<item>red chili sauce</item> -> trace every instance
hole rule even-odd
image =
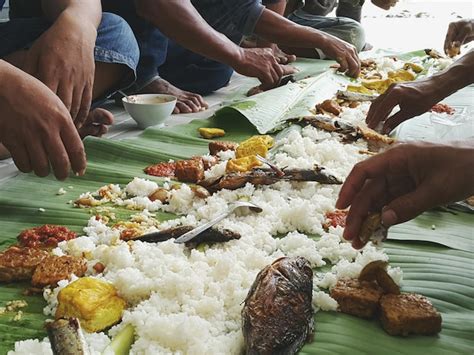
[[[28,229],[23,231],[19,234],[17,238],[20,245],[26,247],[39,248],[43,247],[48,248],[53,248],[57,247],[58,243],[76,238],[77,234],[71,231],[67,228],[63,226],[51,225],[42,225],[44,226]]]
[[[144,172],[149,175],[163,177],[174,177],[175,173],[176,165],[177,164],[173,162],[171,163],[161,163],[150,166],[144,169]]]

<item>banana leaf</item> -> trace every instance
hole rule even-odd
[[[314,341],[303,348],[301,354],[418,354],[423,351],[438,354],[470,354],[474,348],[474,286],[472,278],[474,267],[474,256],[470,241],[472,234],[472,219],[462,214],[455,215],[444,212],[430,212],[409,223],[392,230],[385,246],[392,265],[401,267],[404,273],[403,291],[420,293],[428,296],[443,315],[443,329],[439,336],[401,338],[388,336],[375,321],[368,321],[332,312],[318,312],[315,317],[316,327]],[[240,141],[257,133],[256,128],[248,121],[229,113],[224,112],[207,120],[197,120],[185,125],[166,129],[148,128],[140,137],[121,141],[100,140],[93,138],[86,139],[85,143],[88,156],[88,170],[84,177],[72,176],[67,182],[59,182],[51,178],[38,178],[31,175],[21,175],[0,185],[0,250],[14,243],[19,232],[26,228],[47,223],[66,225],[79,233],[91,215],[89,210],[73,208],[68,202],[75,199],[80,193],[93,190],[105,184],[114,183],[125,184],[135,176],[144,177],[143,168],[150,164],[171,159],[186,158],[206,152],[208,141],[199,137],[197,131],[198,127],[220,127],[228,132],[224,140]],[[12,320],[14,314],[8,313],[0,315],[0,354],[4,354],[11,350],[15,341],[30,338],[41,338],[45,336],[43,324],[46,317],[41,313],[45,304],[41,296],[26,296],[22,294],[27,284],[0,284],[0,308],[9,300],[24,299],[29,303],[20,322]],[[157,216],[162,220],[172,218],[169,214],[162,213]],[[274,102],[280,100],[279,92],[275,90]],[[63,187],[67,192],[64,196],[56,193]],[[128,211],[118,211],[125,216]]]

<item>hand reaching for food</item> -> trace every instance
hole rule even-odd
[[[345,72],[348,76],[356,78],[360,75],[361,64],[356,48],[352,45],[333,36],[328,35],[328,37],[325,42],[325,45],[320,48],[328,58],[334,59],[338,62],[339,66],[337,70],[340,72]]]
[[[426,143],[399,144],[383,153],[355,165],[345,182],[340,192],[336,207],[340,209],[350,208],[346,221],[346,227],[344,233],[344,238],[352,241],[352,245],[356,248],[361,248],[365,244],[359,238],[361,227],[364,221],[371,212],[382,211],[382,224],[387,227],[407,221],[429,209],[444,204],[461,200],[474,194],[474,140],[462,142],[455,142],[449,145],[442,145]]]
[[[409,119],[422,114],[428,111],[438,102],[444,97],[437,93],[438,88],[433,79],[429,78],[428,79],[391,85],[384,94],[380,96],[372,103],[366,119],[367,125],[374,130],[383,121],[382,133],[387,134],[400,124]],[[398,105],[401,110],[390,116],[391,112]]]
[[[0,120],[0,140],[10,152],[15,163],[19,170],[26,173],[33,171],[39,176],[45,176],[49,174],[51,165],[57,179],[64,180],[68,176],[70,168],[77,174],[82,175],[86,168],[86,158],[82,142],[67,109],[58,97],[42,83],[33,77],[4,62],[0,61],[0,78],[5,82],[9,83],[9,88],[0,92],[2,104],[2,116]],[[29,104],[25,105],[26,100]]]
[[[463,19],[458,21],[450,23],[448,29],[445,40],[444,45],[444,51],[448,56],[453,57],[460,54],[460,48],[462,45],[474,40],[474,19]]]
[[[274,54],[273,50],[269,48],[240,48],[240,54],[238,62],[233,65],[233,68],[239,73],[251,77],[255,77],[259,79],[262,84],[261,86],[264,91],[278,86],[282,77],[296,72],[296,68],[288,65],[284,65],[280,64]]]

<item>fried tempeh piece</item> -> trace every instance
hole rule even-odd
[[[218,152],[230,150],[235,151],[238,146],[238,143],[227,141],[214,141],[209,143],[209,151],[211,155],[217,155]]]
[[[338,281],[335,287],[331,290],[330,295],[338,302],[340,311],[345,313],[364,318],[372,318],[376,313],[378,309],[379,301],[383,294],[383,290],[374,282],[360,281],[356,279],[344,279]]]
[[[42,260],[48,257],[49,253],[45,250],[33,248],[21,248],[16,246],[12,246],[0,254],[0,282],[9,282],[23,280],[30,280],[35,270]]]
[[[406,336],[411,334],[416,335],[431,335],[439,333],[441,330],[442,319],[440,314],[431,303],[428,299],[421,295],[408,293],[397,295],[391,294],[385,295],[380,299],[381,317],[382,326],[389,335],[397,335]]]
[[[188,160],[178,161],[176,163],[175,175],[178,180],[182,182],[190,182],[195,183],[199,181],[204,179],[204,165],[202,159],[192,159]]]
[[[32,285],[35,287],[56,286],[57,282],[65,279],[69,279],[73,274],[79,277],[83,276],[87,270],[86,260],[82,258],[79,258],[67,255],[59,257],[52,255],[42,260],[34,272],[32,279]]]

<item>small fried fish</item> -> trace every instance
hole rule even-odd
[[[58,320],[46,323],[46,328],[51,345],[52,350],[54,355],[89,355],[88,348],[83,333],[81,329],[79,320],[76,318],[60,318]]]

